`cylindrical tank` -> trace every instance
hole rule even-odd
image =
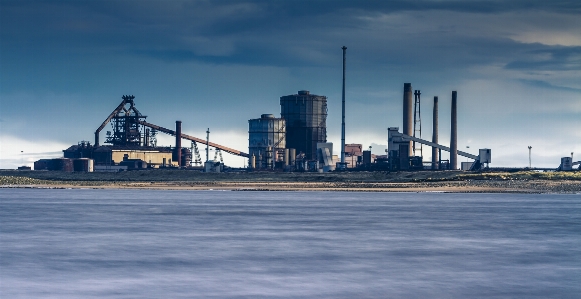
[[[74,171],[73,161],[72,159],[64,158],[57,158],[55,159],[51,159],[48,164],[48,170],[61,171],[70,172]]]
[[[289,149],[284,149],[284,165],[285,167],[289,165]]]
[[[267,158],[268,147],[274,148],[275,151],[286,147],[285,132],[285,120],[281,118],[276,118],[271,114],[262,114],[261,118],[249,120],[249,155],[252,156],[258,157],[258,167],[262,169],[262,165],[271,165],[265,160],[261,160]],[[271,161],[273,156],[271,148],[270,153]]]
[[[93,159],[85,158],[80,158],[78,159],[74,159],[73,162],[73,171],[78,172],[93,172],[94,161]]]
[[[281,113],[281,117],[285,119],[286,123],[286,145],[290,148],[295,148],[297,151],[305,153],[306,160],[312,160],[316,159],[317,148],[316,147],[317,143],[326,142],[327,138],[326,129],[327,107],[327,98],[324,96],[312,95],[309,91],[301,90],[297,94],[280,97]]]
[[[452,96],[451,119],[451,127],[450,150],[450,170],[457,170],[457,156],[458,158],[457,151],[457,91],[452,91]]]
[[[267,147],[266,156],[267,157],[266,162],[266,168],[271,169],[273,165],[273,154],[272,147],[268,146],[270,147]]]
[[[190,149],[185,147],[182,147],[181,150],[181,166],[187,166],[191,164],[192,158],[192,153]]]
[[[250,158],[250,167],[251,169],[255,169],[256,167],[256,156],[252,155]]]

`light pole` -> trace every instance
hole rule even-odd
[[[345,111],[345,80],[346,58],[346,51],[347,47],[343,46],[342,48],[343,52],[343,66],[342,89],[342,115],[341,138],[341,143],[340,170],[345,170],[346,166],[345,159]]]
[[[468,146],[466,146],[467,152],[470,147]],[[466,162],[468,162],[468,159],[470,158],[466,157]]]
[[[531,152],[532,146],[528,146],[529,152],[529,169],[530,169],[532,168],[531,163]]]
[[[23,152],[21,149],[21,162],[22,166],[24,166],[23,159]]]

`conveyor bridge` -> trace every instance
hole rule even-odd
[[[227,147],[198,138],[182,133],[180,138],[192,141],[197,143],[206,144],[210,146],[225,152],[235,155],[247,158],[250,156],[248,154],[231,148]],[[145,121],[139,121],[139,124],[173,136],[176,136],[176,131],[169,129],[149,123]]]

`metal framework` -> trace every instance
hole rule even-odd
[[[218,156],[219,158],[219,162],[222,164],[224,164],[223,157],[220,149],[216,149],[215,152],[214,158],[213,160],[214,162],[218,162]]]
[[[193,154],[195,158],[195,161],[193,158],[191,161],[191,166],[201,166],[202,164],[202,162],[198,147],[196,142],[195,141],[191,141],[191,148],[190,150]]]

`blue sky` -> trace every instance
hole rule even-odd
[[[581,1],[185,1],[0,1],[0,168],[14,168],[22,163],[29,164],[42,157],[61,155],[61,150],[82,140],[93,141],[93,132],[121,100],[123,94],[135,95],[136,106],[154,124],[171,128],[177,119],[182,120],[185,133],[202,138],[210,127],[212,141],[246,152],[248,120],[266,113],[280,114],[279,97],[304,89],[329,98],[328,139],[336,144],[334,152],[339,152],[341,112],[341,46],[347,46],[347,143],[361,143],[379,154],[386,143],[387,127],[401,126],[403,83],[409,82],[422,92],[422,138],[430,139],[432,97],[440,96],[440,141],[445,145],[449,139],[449,110],[452,90],[458,91],[459,127],[459,149],[492,148],[494,166],[528,166],[528,145],[532,146],[533,167],[557,167],[562,157],[574,152],[581,158]],[[232,166],[243,166],[242,158],[224,157]],[[173,138],[162,136],[157,143],[171,145]]]

